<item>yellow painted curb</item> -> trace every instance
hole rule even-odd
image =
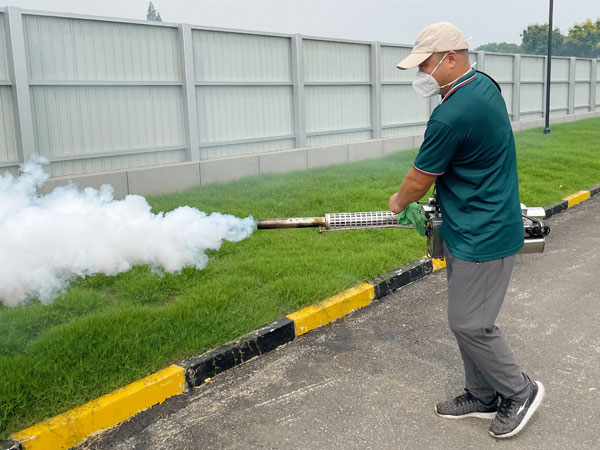
[[[294,321],[296,330],[296,336],[299,336],[330,322],[336,319],[344,316],[354,309],[358,309],[371,303],[375,296],[374,287],[369,284],[365,283],[336,295],[315,305],[309,306],[287,316],[290,319]]]
[[[162,403],[166,398],[182,393],[185,387],[184,369],[175,365],[162,370],[67,412],[16,433],[11,436],[14,440],[21,442],[25,450],[43,450],[66,449],[78,444],[94,433],[109,428],[158,403]]]
[[[579,191],[578,193],[572,194],[562,199],[568,201],[568,207],[571,207],[589,198],[590,196],[590,192],[588,191]]]
[[[433,270],[435,271],[446,267],[446,263],[445,259],[441,258],[443,259],[432,259]]]

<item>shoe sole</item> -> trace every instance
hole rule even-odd
[[[492,431],[488,431],[490,435],[495,438],[500,439],[508,438],[514,436],[520,432],[525,426],[531,417],[540,405],[544,397],[545,393],[545,389],[542,383],[538,381],[534,381],[538,387],[538,393],[520,424],[512,431],[508,433],[499,435],[494,434]]]
[[[436,405],[435,411],[437,415],[443,418],[452,419],[474,418],[486,419],[491,420],[496,416],[496,412],[492,412],[488,413],[482,412],[469,413],[464,415],[445,415],[439,413]]]

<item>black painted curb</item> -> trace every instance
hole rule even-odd
[[[596,185],[591,187],[589,190],[590,194],[590,196],[593,196],[597,194],[600,194],[600,183]]]
[[[214,350],[197,356],[193,356],[176,363],[185,370],[185,377],[188,387],[197,387],[204,383],[207,378],[211,378],[217,374],[276,348],[281,345],[291,341],[295,338],[295,324],[290,318],[283,318],[252,332],[235,341],[224,345]]]
[[[0,449],[7,450],[23,450],[22,444],[18,442],[11,439],[7,440],[4,440],[0,441]]]
[[[546,218],[548,218],[565,210],[568,209],[568,201],[566,200],[562,200],[560,201],[552,204],[548,206],[544,207],[546,214]]]
[[[402,266],[399,268],[373,280],[366,282],[374,286],[375,295],[375,299],[379,299],[400,288],[406,285],[424,277],[433,272],[433,264],[430,258],[424,257]]]

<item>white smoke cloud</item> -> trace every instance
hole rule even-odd
[[[124,200],[114,200],[112,186],[104,185],[98,190],[90,188],[80,191],[73,185],[54,189],[50,194],[43,196],[37,195],[37,189],[48,178],[41,165],[48,161],[41,158],[34,158],[21,167],[22,174],[17,177],[7,174],[0,177],[0,301],[8,306],[15,306],[35,296],[47,304],[76,277],[99,273],[113,275],[130,270],[133,266],[148,265],[172,273],[187,267],[204,268],[208,262],[207,249],[219,250],[223,240],[236,242],[250,236],[255,228],[255,222],[251,216],[243,219],[218,213],[207,214],[194,208],[184,206],[167,213],[153,214],[144,197],[129,194]]]

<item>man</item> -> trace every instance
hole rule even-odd
[[[474,71],[469,64],[467,44],[460,30],[447,22],[437,22],[425,28],[418,37],[411,54],[397,65],[399,69],[420,68],[412,87],[425,98],[441,93],[442,101],[434,110],[428,122],[424,140],[413,166],[403,179],[400,190],[390,197],[390,210],[397,214],[409,204],[422,198],[435,181],[443,222],[441,232],[444,242],[444,253],[447,265],[449,325],[456,338],[463,361],[466,379],[465,394],[436,405],[436,414],[448,418],[478,417],[493,419],[488,432],[495,438],[513,437],[521,431],[541,402],[544,395],[544,386],[538,381],[533,381],[519,369],[506,340],[495,323],[507,289],[516,254],[523,245],[523,230],[518,189],[515,143],[505,104],[496,84],[484,74]]]

